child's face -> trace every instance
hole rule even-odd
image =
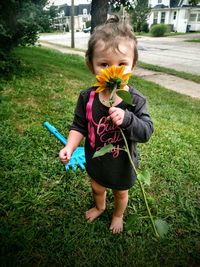
[[[112,47],[107,48],[105,42],[101,40],[98,41],[95,47],[93,55],[92,70],[95,75],[99,75],[102,68],[106,68],[112,66],[112,65],[119,66],[123,65],[127,68],[125,68],[125,72],[131,72],[132,68],[133,68],[134,52],[134,45],[133,41],[125,38],[120,38],[118,42],[118,48]]]

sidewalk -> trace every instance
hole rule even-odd
[[[158,72],[156,72],[140,68],[136,68],[135,72],[135,75],[141,77],[146,80],[151,81],[160,85],[166,88],[191,97],[195,98],[200,99],[200,84],[196,83],[192,81],[186,80],[173,75],[169,75],[164,73]]]
[[[136,67],[134,74],[148,81],[151,81],[160,85],[166,88],[191,97],[194,98],[200,99],[200,84],[171,75],[166,74],[164,73],[156,72]],[[47,42],[40,41],[39,44],[43,46],[47,47],[51,49],[55,49],[63,53],[73,54],[77,54],[83,56],[85,56],[85,52],[74,49],[69,48],[65,48],[62,46],[54,44]]]

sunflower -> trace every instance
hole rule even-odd
[[[108,68],[102,69],[101,68],[100,75],[96,75],[96,79],[97,81],[94,85],[96,88],[97,86],[96,92],[98,92],[98,93],[107,89],[111,91],[115,89],[123,89],[125,85],[127,85],[129,78],[132,74],[133,73],[126,73],[124,74],[125,67],[124,65],[120,66],[116,66],[114,65]]]

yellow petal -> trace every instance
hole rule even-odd
[[[96,77],[97,81],[101,82],[102,83],[108,81],[106,77],[105,76],[97,75]]]
[[[101,69],[100,73],[102,74],[100,76],[106,80],[108,80],[110,75],[109,74],[107,70],[108,69]]]
[[[111,77],[115,77],[116,75],[116,67],[117,66],[113,65],[110,70],[111,76]]]
[[[106,88],[107,87],[99,86],[95,91],[98,93],[104,91]]]
[[[116,71],[116,75],[121,78],[124,72],[125,68],[125,67],[123,64],[121,67],[120,65]]]
[[[125,73],[127,74],[123,74],[122,79],[125,80],[129,79],[130,76],[132,76],[132,73]]]
[[[97,82],[93,85],[96,87],[102,86],[102,83],[98,82]]]
[[[96,79],[97,81],[94,86],[97,87],[96,92],[100,92],[105,90],[108,89],[107,86],[107,82],[109,82],[111,78],[119,78],[121,81],[120,88],[123,88],[128,82],[130,76],[132,76],[132,73],[124,73],[125,69],[125,65],[119,66],[112,65],[111,67],[103,69],[100,70],[100,75],[96,75]]]

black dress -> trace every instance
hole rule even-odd
[[[110,120],[107,119],[109,107],[102,104],[99,99],[99,94],[94,92],[96,88],[92,87],[80,93],[75,111],[74,120],[70,128],[71,130],[75,130],[81,133],[86,137],[85,144],[86,168],[88,175],[98,183],[105,187],[118,190],[127,190],[133,185],[136,178],[136,175],[130,163],[127,152],[124,151],[125,145],[122,135],[121,135],[119,127],[113,125]],[[126,137],[134,164],[138,168],[137,143],[140,142],[147,142],[153,131],[153,124],[147,110],[146,99],[134,88],[130,87],[129,91],[132,97],[132,106],[127,104],[123,101],[116,106],[126,111],[121,127]],[[111,151],[103,156],[96,158],[92,158],[95,152],[107,144],[111,144],[115,147]]]

